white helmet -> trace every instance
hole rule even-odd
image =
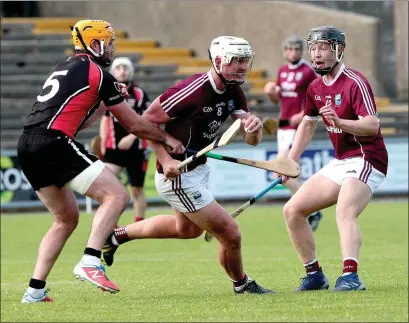
[[[131,82],[133,80],[134,76],[134,66],[131,60],[127,57],[119,57],[115,59],[114,60],[111,65],[110,69],[110,73],[113,74],[114,70],[120,65],[124,65],[128,70],[129,71],[128,78],[127,82]]]
[[[252,49],[248,41],[242,38],[231,36],[220,36],[212,40],[209,51],[209,56],[216,72],[225,84],[243,84],[250,72],[255,54]],[[229,65],[235,57],[237,60],[237,68],[235,72],[225,72],[224,65]],[[246,65],[244,69],[238,64],[245,59]],[[216,57],[220,57],[221,62],[218,68],[216,62]],[[226,78],[227,75],[230,75],[229,79]]]

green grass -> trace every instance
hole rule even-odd
[[[76,281],[72,273],[73,268],[80,258],[86,243],[90,227],[91,215],[82,215],[77,230],[70,239],[50,275],[48,283],[54,303],[31,304],[21,305],[20,301],[32,272],[39,242],[51,223],[49,215],[17,215],[1,217],[1,311],[2,321],[179,321],[322,321],[408,321],[408,202],[372,202],[359,219],[363,240],[359,266],[360,277],[368,288],[366,292],[335,293],[328,291],[301,293],[292,292],[304,274],[303,268],[289,239],[279,206],[253,206],[238,218],[243,237],[243,252],[245,271],[263,286],[277,290],[280,294],[259,296],[250,295],[234,296],[230,281],[217,262],[217,242],[205,243],[202,236],[195,240],[139,240],[126,244],[118,251],[115,265],[108,269],[109,277],[121,287],[121,292],[115,295],[100,292],[89,283]],[[316,233],[318,257],[332,288],[342,269],[342,264],[333,207],[325,211],[323,220]],[[126,212],[121,219],[121,225],[131,221],[131,212]],[[150,217],[158,212],[149,211]]]

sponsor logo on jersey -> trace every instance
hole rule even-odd
[[[339,106],[340,105],[342,101],[341,96],[341,94],[336,94],[335,97],[335,105]]]

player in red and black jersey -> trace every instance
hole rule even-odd
[[[104,161],[107,167],[117,175],[122,168],[126,168],[127,173],[133,196],[134,218],[135,222],[139,221],[144,219],[146,204],[143,188],[147,169],[150,152],[147,141],[139,138],[128,132],[108,110],[101,120],[100,126],[101,148],[101,152]],[[130,59],[126,57],[118,57],[113,62],[110,69],[111,74],[120,82],[126,85],[130,97],[126,99],[128,103],[134,110],[137,114],[142,115],[151,103],[147,94],[143,89],[137,86],[133,80],[134,76],[134,67]]]
[[[123,96],[128,96],[125,86],[103,69],[111,64],[115,49],[115,32],[109,23],[101,20],[80,20],[72,29],[72,36],[76,54],[55,66],[48,77],[24,125],[23,133],[19,139],[17,150],[19,159],[23,172],[43,203],[54,216],[54,223],[44,237],[40,246],[36,265],[27,290],[22,299],[23,303],[43,302],[52,301],[45,293],[46,279],[65,243],[78,223],[79,213],[73,190],[102,202],[95,214],[88,242],[81,260],[74,268],[74,275],[82,280],[87,280],[102,289],[114,293],[119,291],[118,287],[108,279],[100,263],[101,250],[107,237],[114,227],[129,201],[129,193],[112,172],[95,156],[87,152],[82,144],[75,140],[76,134],[90,124],[107,109],[111,112],[128,131],[139,137],[163,142],[176,152],[183,152],[184,148],[179,141],[161,131],[157,126],[140,117],[124,100]],[[101,101],[105,104],[100,108]]]

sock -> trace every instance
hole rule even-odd
[[[281,127],[288,126],[289,124],[289,120],[281,119],[279,119],[279,127]]]
[[[319,264],[317,259],[314,259],[304,264],[305,269],[307,274],[313,274],[317,272],[320,268]]]
[[[144,220],[144,217],[139,216],[135,216],[134,221],[134,222],[138,222]]]
[[[46,283],[45,281],[39,280],[32,278],[31,278],[29,282],[29,286],[26,292],[34,298],[39,298],[44,295],[44,290]]]
[[[124,227],[122,228],[114,229],[114,232],[112,236],[111,240],[115,246],[118,246],[130,240],[126,231],[126,228]]]
[[[247,275],[247,274],[244,275],[246,276],[242,279],[238,281],[233,281],[233,285],[235,290],[238,291],[242,290],[247,284],[250,279]]]
[[[346,257],[343,261],[343,272],[342,276],[345,276],[353,273],[357,273],[358,269],[358,259],[353,257]]]
[[[29,287],[36,289],[44,289],[46,284],[46,282],[41,280],[36,280],[38,279],[31,278],[29,282]]]
[[[100,250],[92,249],[94,248],[87,248],[89,247],[85,248],[84,254],[82,258],[82,263],[87,265],[100,266],[101,264],[101,254],[102,254]]]

